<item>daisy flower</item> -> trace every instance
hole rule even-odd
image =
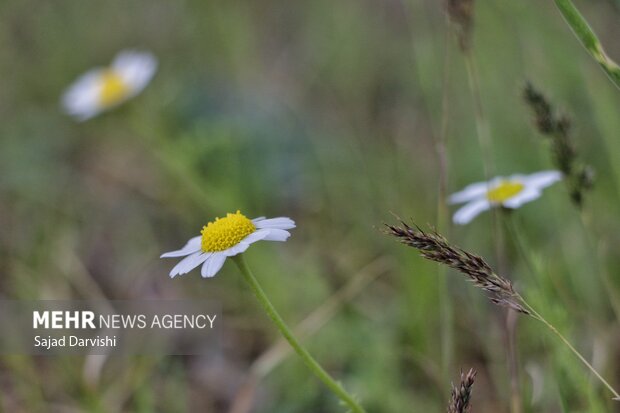
[[[286,230],[295,228],[294,221],[286,217],[268,219],[261,217],[251,220],[238,211],[234,213],[227,213],[226,217],[216,219],[202,228],[201,235],[190,239],[182,249],[162,254],[160,258],[175,257],[185,257],[170,271],[170,277],[186,274],[202,264],[201,275],[205,278],[214,276],[222,267],[227,257],[231,257],[242,253],[253,243],[261,240],[268,241],[286,241],[291,234]]]
[[[71,85],[63,95],[61,101],[64,111],[79,121],[83,121],[93,117],[104,111],[116,106],[139,94],[151,80],[157,68],[157,59],[151,54],[147,52],[126,50],[119,53],[109,67],[92,69],[81,76]]]
[[[480,213],[493,207],[503,207],[513,209],[517,208],[540,197],[543,189],[562,179],[562,174],[558,171],[553,170],[534,173],[529,175],[517,174],[506,177],[497,177],[487,182],[474,183],[466,187],[461,191],[453,194],[449,197],[449,203],[454,204],[467,203],[453,215],[453,222],[460,225],[467,224]]]

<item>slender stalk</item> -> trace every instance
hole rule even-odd
[[[616,87],[620,88],[620,66],[607,55],[599,39],[586,20],[574,5],[571,0],[554,0],[556,5],[566,22],[580,42],[591,56],[601,67]]]
[[[517,332],[518,312],[508,308],[505,321],[505,332],[507,344],[508,368],[510,377],[511,399],[511,412],[515,413],[519,413],[523,412],[523,405],[521,395],[520,376],[518,358],[518,351],[516,339],[517,337]]]
[[[467,48],[463,52],[468,79],[468,83],[474,103],[475,122],[484,170],[485,178],[488,182],[495,171],[493,159],[492,139],[489,125],[484,112],[480,90],[479,77],[472,50]],[[518,356],[517,352],[516,339],[517,332],[516,313],[509,309],[503,328],[507,343],[507,354],[511,386],[511,413],[519,413],[523,411],[521,399],[517,361]],[[496,259],[502,272],[504,269],[504,238],[499,221],[499,211],[493,211],[492,227]]]
[[[532,314],[531,315],[550,329],[553,333],[557,335],[561,340],[592,372],[614,395],[614,400],[620,401],[619,395],[611,386],[594,368],[574,347],[556,328],[545,319],[528,303],[524,300],[522,296],[518,295],[521,302]],[[509,216],[506,221],[516,244],[517,244],[520,253],[523,257],[530,271],[534,274],[541,274],[538,270],[527,253],[522,239],[516,227]]]
[[[512,413],[523,413],[523,406],[521,393],[519,363],[518,362],[517,332],[518,326],[518,313],[512,309],[508,309],[503,325],[504,334],[506,342],[506,353],[508,364],[508,370],[510,378],[510,387],[511,391],[510,408]],[[504,217],[506,211],[496,208],[493,212],[494,242],[497,263],[500,273],[507,273],[507,247],[508,245],[501,221]]]
[[[525,301],[522,296],[518,295],[520,301],[531,313],[534,318],[541,322],[561,340],[579,359],[610,391],[614,396],[613,400],[620,401],[620,395],[601,375],[581,354],[558,330],[535,310],[530,304]]]
[[[485,176],[487,180],[494,174],[494,164],[492,160],[492,141],[488,123],[485,116],[480,93],[480,84],[476,64],[471,50],[464,51],[464,57],[468,78],[468,82],[471,94],[474,101],[475,121],[477,131],[477,135],[482,156]]]
[[[482,157],[485,178],[488,182],[495,171],[493,156],[492,140],[489,125],[484,112],[480,90],[479,76],[472,51],[468,49],[463,52],[468,78],[468,82],[474,105],[475,119],[478,140]],[[516,314],[510,314],[514,310],[509,309],[507,317],[502,327],[507,341],[506,351],[508,360],[511,388],[511,397],[510,408],[512,413],[519,413],[523,411],[521,399],[519,372],[517,365],[518,356],[516,342],[517,329]],[[504,258],[504,237],[501,229],[499,211],[493,211],[492,229],[496,259],[501,271],[505,271]]]
[[[614,389],[596,370],[568,341],[559,331],[539,314],[514,288],[510,280],[499,275],[489,266],[483,258],[452,245],[438,233],[426,233],[417,226],[412,227],[401,221],[401,226],[386,224],[387,228],[386,234],[396,237],[402,244],[415,248],[426,259],[446,265],[458,271],[464,275],[476,286],[485,292],[490,301],[497,305],[518,311],[534,318],[546,325],[551,331],[559,337],[562,341],[614,395],[614,400],[620,401],[620,396]]]
[[[435,147],[438,164],[438,176],[439,174],[437,197],[437,226],[439,231],[449,234],[449,210],[447,204],[447,193],[449,166],[447,151],[447,140],[449,117],[449,93],[451,62],[450,44],[451,38],[449,30],[450,26],[449,16],[446,14],[446,23],[447,27],[445,39],[442,84],[442,98],[441,127],[435,142]],[[453,326],[453,306],[448,287],[446,267],[437,266],[440,319],[442,373],[444,381],[448,381],[452,371],[454,347]]]
[[[234,261],[237,265],[244,278],[251,288],[264,309],[280,331],[283,336],[302,359],[309,369],[338,397],[355,413],[365,413],[365,411],[357,401],[336,381],[323,369],[300,343],[278,313],[243,258],[243,253],[233,257]]]

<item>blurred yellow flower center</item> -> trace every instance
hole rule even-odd
[[[243,239],[254,232],[256,228],[252,221],[238,211],[235,213],[227,213],[226,217],[218,218],[204,226],[201,232],[202,238],[201,247],[204,252],[214,252],[223,251],[236,245]]]
[[[117,72],[109,69],[104,71],[101,76],[100,85],[99,103],[103,106],[109,106],[120,102],[126,97],[129,91],[129,87]]]
[[[523,183],[514,181],[502,181],[498,186],[492,189],[488,190],[487,195],[487,199],[492,202],[499,203],[503,202],[511,198],[519,193],[523,190],[525,186]]]

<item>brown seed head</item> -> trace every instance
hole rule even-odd
[[[447,411],[449,413],[466,413],[470,412],[470,403],[473,385],[477,372],[473,369],[471,369],[465,374],[461,372],[459,387],[452,385],[451,398]]]
[[[482,258],[449,244],[447,240],[436,232],[425,232],[417,226],[412,227],[402,221],[400,226],[386,224],[386,233],[395,237],[401,242],[418,250],[424,258],[447,265],[465,275],[475,285],[485,291],[489,299],[494,303],[501,306],[510,308],[529,315],[529,311],[520,304],[520,299],[509,280],[496,274]]]

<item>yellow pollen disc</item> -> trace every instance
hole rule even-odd
[[[99,103],[103,106],[110,106],[118,103],[128,96],[129,90],[128,86],[118,73],[110,69],[104,71],[101,76],[100,83]]]
[[[487,199],[492,202],[499,203],[504,202],[513,197],[522,191],[526,186],[522,183],[514,181],[502,181],[496,188],[490,189],[487,193]]]
[[[202,238],[201,247],[204,252],[214,252],[223,251],[236,245],[243,239],[254,232],[256,228],[252,221],[238,211],[235,213],[227,213],[226,217],[218,218],[204,226],[201,232]]]

